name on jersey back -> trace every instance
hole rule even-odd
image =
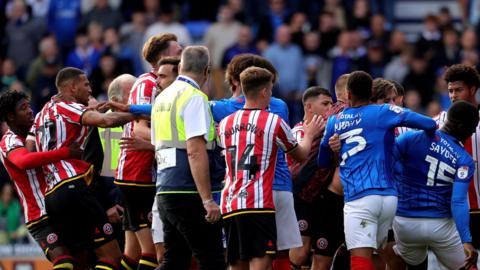
[[[454,165],[456,164],[458,157],[459,159],[458,155],[450,145],[446,139],[440,138],[440,143],[435,141],[431,143],[430,148],[429,150],[439,154],[444,157],[451,161]]]
[[[243,131],[251,132],[255,134],[256,136],[260,137],[264,136],[264,130],[259,128],[254,124],[248,123],[240,123],[242,124],[237,124],[226,130],[225,131],[225,136],[228,137],[232,136],[233,135],[238,132]]]

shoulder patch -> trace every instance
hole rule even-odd
[[[468,176],[469,171],[469,167],[467,166],[464,166],[460,167],[457,171],[457,176],[458,178],[463,180],[467,178]]]

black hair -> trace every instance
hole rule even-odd
[[[462,125],[466,128],[472,128],[477,126],[479,121],[479,112],[476,106],[468,102],[459,100],[453,103],[449,109],[447,113],[447,121],[452,123],[456,125]]]
[[[315,86],[314,86],[305,90],[305,91],[303,94],[302,101],[304,105],[306,101],[311,98],[321,96],[319,95],[324,95],[330,97],[331,97],[331,93],[328,90],[321,87]]]
[[[370,100],[372,93],[372,77],[367,73],[363,71],[353,71],[349,76],[347,82],[347,89],[355,98],[359,100],[366,101]]]
[[[405,96],[405,90],[403,86],[398,82],[394,80],[389,80],[394,86],[397,93],[397,96]]]
[[[55,86],[56,84],[57,89],[58,89],[62,88],[67,81],[74,80],[78,80],[81,75],[85,75],[84,71],[81,70],[77,68],[71,67],[66,67],[59,71],[56,77]]]
[[[28,96],[25,93],[12,90],[10,90],[0,95],[0,121],[7,121],[7,115],[10,113],[15,113],[15,109],[19,101],[23,100],[24,99],[29,100]]]
[[[445,74],[444,78],[447,83],[453,82],[460,81],[464,82],[468,87],[474,86],[478,88],[480,84],[480,78],[479,74],[475,68],[464,64],[457,64],[449,67],[445,73]]]

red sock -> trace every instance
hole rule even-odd
[[[276,270],[291,270],[290,261],[288,257],[286,258],[280,258],[274,259],[272,265],[273,263],[273,269]]]
[[[375,270],[375,268],[371,260],[371,259],[365,257],[357,256],[351,256],[351,270]]]

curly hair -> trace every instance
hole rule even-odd
[[[163,33],[165,34],[156,35],[149,38],[145,43],[143,47],[142,53],[145,60],[152,65],[154,65],[158,63],[161,53],[169,47],[170,41],[177,41],[176,35],[171,33]]]
[[[447,83],[453,82],[460,81],[464,82],[467,86],[474,86],[478,88],[480,84],[480,78],[479,74],[475,68],[464,64],[456,64],[451,66],[447,69],[445,73],[444,78]]]
[[[15,109],[19,101],[23,100],[24,99],[29,100],[29,98],[25,93],[16,91],[14,90],[10,90],[0,95],[0,121],[7,121],[7,117],[8,113],[15,113]]]

